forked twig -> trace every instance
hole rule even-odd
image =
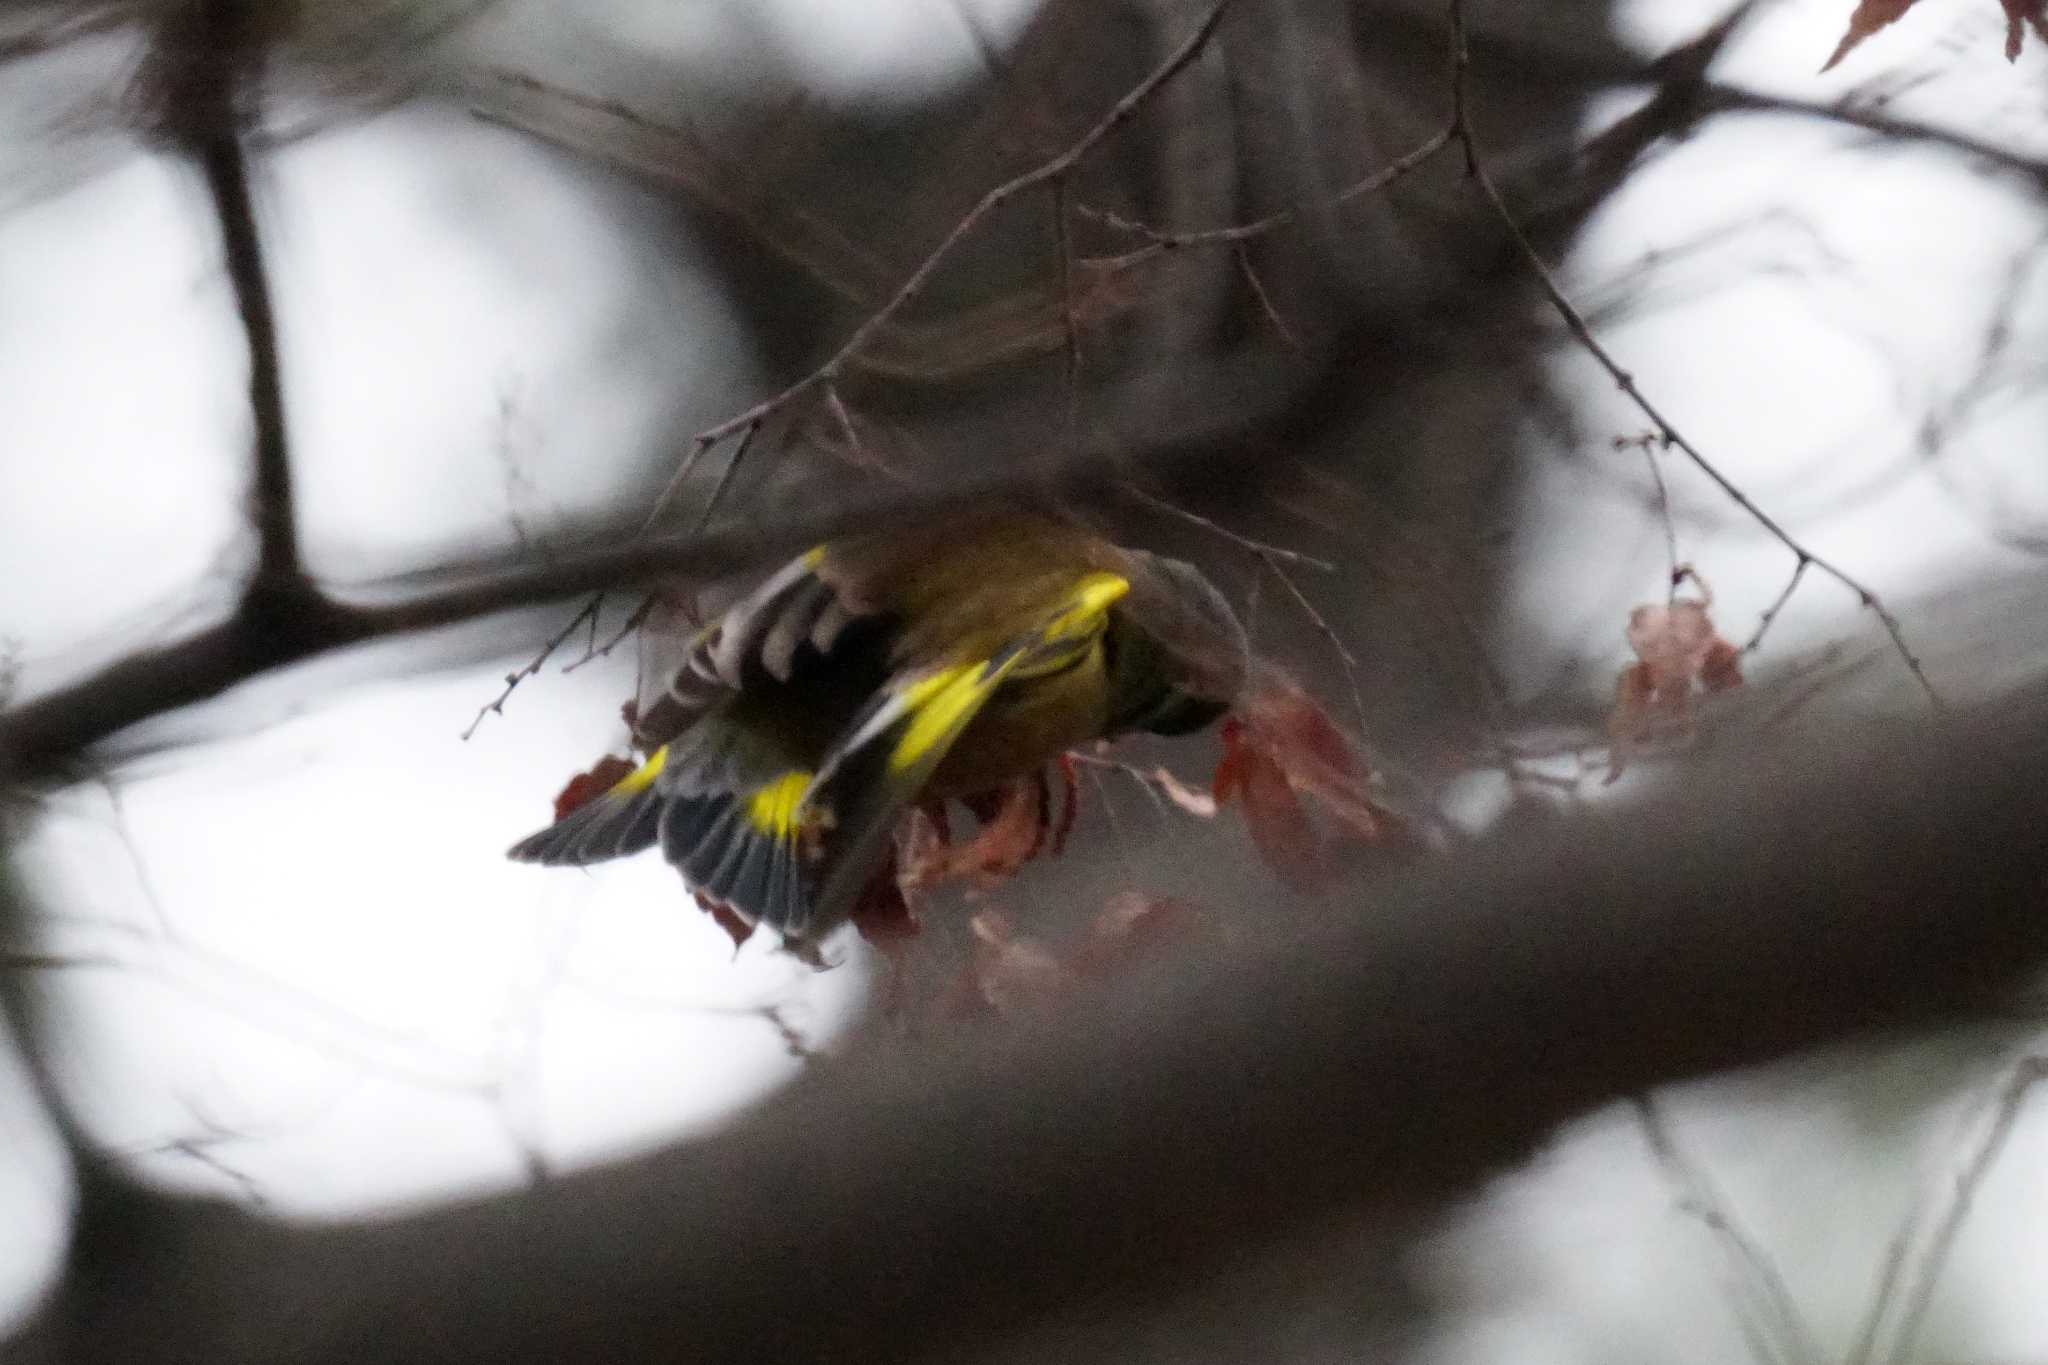
[[[1794,555],[1793,587],[1809,566],[1829,576],[1853,593],[1860,605],[1876,615],[1914,679],[1937,709],[1945,704],[1906,640],[1900,621],[1871,588],[1797,539],[1675,427],[1638,386],[1634,378],[1601,343],[1522,228],[1488,170],[1472,131],[1465,93],[1470,59],[1461,0],[1451,0],[1453,133],[1465,145],[1469,177],[1477,184],[1555,311],[1579,344],[1606,372],[1620,390],[1651,423],[1664,445],[1678,449],[1747,515]],[[1773,609],[1782,609],[1783,598]]]
[[[916,298],[956,246],[1001,205],[1027,190],[1061,179],[1140,110],[1162,86],[1196,58],[1213,35],[1232,0],[1215,0],[1194,30],[1150,74],[1129,91],[1064,151],[987,191],[955,224],[882,306],[871,314],[817,367],[756,404],[698,433],[694,442],[707,446],[761,423],[813,389],[834,380],[852,358],[907,305]]]
[[[603,593],[593,595],[559,631],[548,639],[529,662],[505,676],[502,689],[494,699],[480,707],[469,726],[462,732],[461,739],[466,742],[473,737],[487,715],[502,715],[506,702],[521,683],[539,673],[558,649],[587,622],[594,627],[602,605]]]
[[[1722,1243],[1729,1263],[1730,1291],[1742,1328],[1759,1365],[1821,1365],[1825,1358],[1774,1262],[1735,1217],[1728,1203],[1704,1171],[1682,1152],[1657,1102],[1649,1095],[1638,1095],[1632,1103],[1648,1149],[1680,1196],[1679,1207],[1698,1218]]]
[[[1118,483],[1118,491],[1150,508],[1181,520],[1225,541],[1250,554],[1262,559],[1273,559],[1327,573],[1334,573],[1337,566],[1331,562],[1297,551],[1245,536],[1191,510],[1150,493],[1134,482],[1126,480]]]
[[[1913,1349],[1951,1252],[1978,1194],[2011,1135],[2034,1087],[2048,1079],[2048,1055],[2029,1055],[2017,1061],[1994,1099],[1991,1114],[1972,1152],[1955,1176],[1948,1200],[1915,1263],[1910,1252],[1921,1222],[1917,1216],[1907,1219],[1888,1252],[1884,1273],[1854,1348],[1847,1358],[1848,1365],[1868,1365],[1875,1357],[1877,1336],[1888,1307],[1895,1301],[1904,1305],[1884,1360],[1890,1365],[1903,1365],[1912,1358]]]
[[[829,394],[846,365],[918,295],[954,249],[1003,203],[1036,186],[1051,185],[1060,222],[1062,261],[1070,256],[1065,234],[1065,178],[1095,148],[1127,122],[1171,79],[1202,53],[1233,0],[1214,0],[1195,29],[1152,71],[1061,152],[986,192],[952,227],[886,301],[857,326],[822,363],[772,395],[694,435],[681,466],[658,499],[647,524],[654,521],[709,449],[738,434],[740,441],[708,499],[696,525],[699,530],[708,524],[763,425],[798,399],[821,387]],[[507,676],[505,691],[483,707],[462,738],[469,739],[486,714],[502,714],[504,704],[518,684],[537,673],[582,622],[593,619],[599,602],[595,598],[525,667]],[[1070,393],[1079,359],[1070,265],[1065,305]],[[600,651],[594,646],[585,660],[616,647],[617,638]],[[833,404],[843,417],[843,404]]]

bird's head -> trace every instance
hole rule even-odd
[[[1140,731],[1169,736],[1192,733],[1216,721],[1240,699],[1250,670],[1248,636],[1229,603],[1197,568],[1180,560],[1135,551],[1130,593],[1112,609],[1103,640],[1109,685],[1109,733]]]

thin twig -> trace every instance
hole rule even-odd
[[[856,465],[866,467],[870,461],[850,411],[841,397],[836,385],[829,384],[824,387],[824,396],[827,406],[840,430],[840,434],[847,444],[849,460]]]
[[[465,742],[472,738],[488,714],[502,715],[505,703],[521,683],[539,673],[557,650],[587,621],[594,623],[601,605],[603,593],[592,596],[562,629],[548,639],[528,663],[505,676],[501,692],[491,701],[482,706],[460,737]]]
[[[1074,262],[1068,213],[1069,206],[1066,179],[1062,177],[1054,180],[1052,187],[1052,213],[1061,284],[1061,299],[1064,346],[1063,392],[1065,405],[1064,424],[1064,444],[1070,450],[1076,445],[1079,420],[1079,380],[1082,361],[1078,321],[1075,300]]]
[[[774,1031],[788,1056],[804,1064],[807,1068],[817,1066],[825,1060],[823,1055],[788,1018],[785,1007],[777,1002],[760,1006],[756,1012]]]
[[[1358,676],[1359,666],[1356,658],[1337,632],[1286,571],[1283,565],[1268,553],[1261,552],[1261,562],[1289,594],[1312,626],[1323,638],[1338,658],[1347,683],[1359,735],[1366,736],[1370,728]]]
[[[1675,600],[1675,592],[1688,572],[1682,567],[1667,485],[1656,457],[1656,447],[1662,442],[1654,433],[1634,438],[1616,437],[1615,447],[1633,446],[1642,450],[1652,477],[1656,495],[1656,504],[1667,548],[1668,582],[1667,602]]]
[[[650,615],[656,599],[653,593],[645,595],[616,631],[601,646],[593,642],[583,655],[564,666],[562,671],[565,675],[576,671],[594,660],[607,658],[642,626]],[[602,593],[593,598],[593,604],[602,600]],[[593,632],[596,624],[594,618],[592,622]]]
[[[1684,1154],[1654,1098],[1646,1094],[1637,1096],[1632,1103],[1648,1148],[1680,1196],[1680,1207],[1695,1215],[1722,1242],[1729,1264],[1731,1295],[1746,1332],[1761,1328],[1761,1338],[1752,1337],[1750,1345],[1760,1364],[1821,1365],[1824,1357],[1773,1260],[1734,1217],[1731,1207],[1704,1171]]]
[[[747,426],[698,517],[692,534],[701,533],[709,524],[729,486],[737,474],[760,429],[759,421]]]
[[[1185,814],[1199,818],[1209,818],[1215,814],[1215,800],[1198,787],[1179,778],[1163,766],[1149,770],[1102,754],[1077,749],[1069,751],[1067,757],[1075,763],[1107,772],[1118,772],[1130,779],[1144,791],[1162,817],[1168,817],[1168,803]]]
[[[1472,131],[1464,95],[1469,65],[1461,0],[1452,0],[1454,131],[1466,147],[1469,176],[1477,184],[1557,314],[1580,345],[1649,421],[1665,444],[1678,449],[1754,521],[1795,555],[1801,571],[1810,564],[1855,594],[1859,604],[1875,614],[1918,685],[1938,710],[1945,705],[1907,642],[1899,619],[1867,585],[1799,541],[1687,438],[1664,415],[1600,341],[1520,225],[1485,164]]]
[[[738,470],[755,435],[769,418],[813,389],[824,388],[842,419],[845,411],[830,391],[841,370],[920,293],[954,248],[1005,202],[1038,185],[1051,184],[1061,216],[1063,260],[1070,256],[1064,234],[1065,178],[1090,152],[1136,114],[1164,84],[1195,59],[1211,38],[1232,0],[1215,0],[1198,26],[1165,59],[1062,152],[986,192],[879,308],[869,315],[823,363],[768,398],[694,435],[684,464],[666,486],[647,522],[650,527],[708,449],[737,434],[741,439],[699,516],[698,529],[708,524]],[[486,714],[499,713],[517,684],[536,673],[578,624],[595,614],[588,603],[565,631],[550,641],[532,664],[508,676],[506,690],[483,708],[463,737],[468,739]],[[1066,315],[1070,393],[1079,354],[1069,265]]]
[[[699,442],[714,442],[759,424],[809,391],[836,378],[848,362],[909,303],[916,298],[954,248],[1005,202],[1028,190],[1065,176],[1087,155],[1137,113],[1165,83],[1193,61],[1210,40],[1232,0],[1215,0],[1198,26],[1167,58],[1061,153],[987,191],[955,224],[882,306],[863,321],[823,363],[774,394],[696,435]]]
[[[1265,316],[1281,339],[1291,350],[1302,351],[1301,344],[1283,319],[1255,269],[1247,249],[1240,243],[1232,249],[1235,262]]]
[[[650,533],[671,502],[690,477],[701,460],[715,442],[705,440],[700,437],[692,441],[691,449],[656,499],[641,529],[641,536]]]
[[[1986,167],[2033,181],[2036,186],[2048,186],[2048,160],[2031,157],[2011,146],[1994,143],[1962,131],[1940,127],[1848,101],[1822,103],[1715,82],[1705,82],[1696,96],[1701,115],[1724,113],[1792,116],[1833,123],[1886,140],[1920,142],[1959,152]]]
[[[1741,650],[1745,654],[1753,653],[1760,645],[1767,631],[1791,599],[1805,573],[1813,562],[1810,558],[1802,556],[1796,561],[1794,569],[1783,589],[1761,615],[1756,630]]]
[[[1892,1365],[1904,1365],[1912,1351],[1959,1232],[1967,1220],[1975,1198],[2010,1137],[2033,1087],[2048,1078],[2048,1055],[2031,1055],[2018,1061],[1997,1096],[1993,1112],[1976,1147],[1954,1181],[1952,1193],[1919,1261],[1909,1287],[1900,1291],[1904,1307],[1886,1359]],[[1868,1359],[1866,1343],[1858,1342],[1867,1354],[1850,1359],[1857,1365]]]
[[[1117,490],[1152,509],[1170,515],[1197,527],[1263,560],[1276,560],[1326,573],[1335,573],[1336,565],[1329,561],[1242,535],[1208,518],[1148,492],[1134,482],[1126,480],[1116,484]]]
[[[1109,227],[1144,238],[1148,245],[1139,251],[1093,263],[1122,269],[1168,250],[1223,245],[1240,246],[1301,221],[1302,214],[1296,209],[1281,210],[1241,224],[1219,228],[1177,231],[1159,228],[1107,210],[1076,205],[1076,213]],[[1453,139],[1454,129],[1446,126],[1388,164],[1335,193],[1322,207],[1332,209],[1385,189],[1428,162]]]

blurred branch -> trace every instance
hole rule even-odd
[[[1652,1096],[1642,1095],[1633,1102],[1647,1146],[1679,1196],[1681,1208],[1697,1217],[1724,1247],[1731,1281],[1730,1298],[1758,1365],[1823,1365],[1826,1359],[1771,1257],[1743,1226],[1709,1176],[1680,1149],[1660,1106]]]
[[[0,36],[0,65],[20,58],[39,56],[79,38],[111,30],[129,22],[133,16],[126,7],[116,4],[78,7],[68,15]]]
[[[1829,576],[1855,595],[1860,605],[1875,615],[1918,685],[1937,709],[1944,703],[1906,639],[1899,618],[1867,584],[1809,548],[1764,509],[1670,422],[1596,336],[1526,233],[1491,174],[1471,128],[1464,91],[1470,61],[1461,0],[1450,0],[1452,30],[1452,78],[1453,128],[1465,149],[1469,173],[1509,234],[1516,249],[1571,334],[1653,426],[1664,447],[1678,449],[1760,527],[1796,556],[1790,585],[1772,609],[1774,616],[1809,567]],[[1761,642],[1761,629],[1749,647]]]
[[[1960,1172],[1947,1181],[1939,1219],[1926,1231],[1920,1216],[1932,1201],[1925,1202],[1899,1231],[1888,1252],[1884,1272],[1854,1349],[1847,1358],[1849,1365],[1867,1365],[1873,1358],[1879,1331],[1893,1305],[1900,1305],[1900,1317],[1884,1359],[1888,1365],[1905,1365],[1914,1359],[1919,1332],[1955,1243],[1980,1190],[2006,1144],[2033,1089],[2048,1078],[2048,1056],[2032,1055],[2021,1058],[2002,1079],[1982,1133]],[[1904,1273],[1923,1230],[1927,1239],[1909,1278]]]
[[[1195,59],[1210,40],[1231,0],[1215,0],[1194,30],[1148,76],[1129,91],[1073,143],[1057,155],[987,191],[926,256],[883,305],[860,324],[822,364],[770,397],[696,434],[694,443],[706,447],[759,424],[811,390],[833,382],[845,365],[917,295],[956,246],[1001,205],[1035,186],[1059,184],[1088,154],[1131,119],[1159,89]]]
[[[1796,116],[1862,131],[1880,139],[1927,144],[1957,152],[1989,168],[2033,181],[2037,189],[2048,191],[2048,160],[2031,156],[1964,131],[1949,129],[1848,101],[1822,102],[1758,91],[1727,83],[1707,82],[1700,91],[1701,113],[1741,113]]]
[[[424,573],[368,585],[348,600],[310,585],[288,630],[243,605],[225,621],[177,643],[133,652],[77,682],[0,711],[0,772],[21,780],[50,777],[73,766],[74,755],[130,726],[215,697],[237,684],[333,651],[672,575],[709,579],[737,574],[825,539],[892,519],[929,517],[977,499],[1099,493],[1132,469],[1166,470],[1193,462],[1218,475],[1246,456],[1245,434],[1286,416],[1295,431],[1333,417],[1338,408],[1315,400],[1318,361],[1242,356],[1118,384],[1104,395],[1099,444],[1036,462],[996,458],[1007,442],[1032,441],[1042,420],[1034,403],[1005,404],[932,429],[935,442],[983,451],[984,461],[926,493],[894,489],[837,497],[812,512],[710,533],[641,538],[642,517],[591,527],[574,542],[551,542],[545,555],[503,554],[445,562]],[[1190,389],[1215,400],[1198,409],[1184,402]]]
[[[256,110],[247,86],[263,60],[261,18],[249,0],[180,0],[170,8],[156,32],[145,80],[155,132],[193,161],[202,174],[221,234],[223,261],[243,331],[249,362],[248,390],[253,433],[249,517],[256,536],[256,565],[244,609],[278,618],[270,624],[289,630],[286,618],[302,606],[307,590],[300,562],[277,328],[242,139]]]
[[[221,1207],[100,1183],[88,1189],[72,1274],[28,1340],[76,1359],[353,1360],[402,1331],[406,1358],[428,1362],[623,1359],[965,1360],[982,1340],[1159,1298],[1341,1218],[1382,1224],[1416,1214],[1527,1152],[1577,1111],[1703,1070],[1756,1063],[1866,1028],[1938,1021],[1995,1002],[2048,956],[2039,892],[2047,877],[2047,699],[2035,696],[1911,731],[1862,731],[1700,766],[1657,802],[1581,816],[1544,837],[1497,840],[1299,919],[1275,916],[1270,938],[1179,960],[1174,971],[1126,980],[1043,1023],[924,1049],[909,1045],[823,1071],[715,1137],[520,1193],[403,1219],[331,1229],[277,1226]]]

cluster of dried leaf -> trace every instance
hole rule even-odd
[[[1844,36],[1821,70],[1830,70],[1867,37],[1903,17],[1919,0],[1859,0]],[[2048,42],[2048,0],[1999,0],[2007,20],[2005,55],[2009,61],[2017,59],[2022,49],[2025,29],[2030,25],[2043,42]]]
[[[1674,593],[1664,604],[1646,604],[1632,609],[1625,636],[1638,659],[1617,677],[1614,708],[1609,719],[1610,750],[1608,783],[1619,779],[1632,755],[1653,740],[1685,738],[1691,734],[1695,723],[1694,700],[1696,692],[1717,693],[1741,685],[1741,650],[1719,635],[1711,619],[1712,594],[1706,583],[1687,567],[1674,572]],[[1698,598],[1677,598],[1675,585],[1690,578],[1701,590]]]
[[[1406,852],[1414,842],[1404,821],[1373,794],[1374,772],[1358,747],[1311,694],[1277,670],[1270,670],[1222,725],[1223,753],[1206,792],[1162,770],[1140,775],[1171,804],[1195,819],[1214,819],[1223,805],[1240,805],[1255,845],[1273,871],[1296,890],[1313,893],[1331,886],[1339,846],[1349,844]],[[850,917],[857,931],[890,962],[899,983],[937,892],[962,887],[970,899],[983,900],[1040,854],[1061,854],[1081,812],[1075,761],[1102,761],[1092,755],[1063,755],[1052,768],[959,802],[978,827],[971,835],[957,836],[947,803],[927,803],[905,813],[890,850]],[[1018,927],[1008,912],[985,904],[971,916],[971,956],[951,987],[917,1011],[946,1019],[1029,1008],[1108,975],[1198,931],[1204,917],[1183,901],[1134,887],[1112,896],[1077,941],[1054,947]],[[636,766],[626,756],[608,755],[570,779],[554,799],[556,819],[606,791]],[[715,900],[698,895],[697,902],[741,947],[755,927]],[[896,992],[890,1006],[898,1012],[913,1004]],[[621,711],[630,729],[637,715],[630,701]],[[816,965],[825,965],[808,947],[795,949]]]

